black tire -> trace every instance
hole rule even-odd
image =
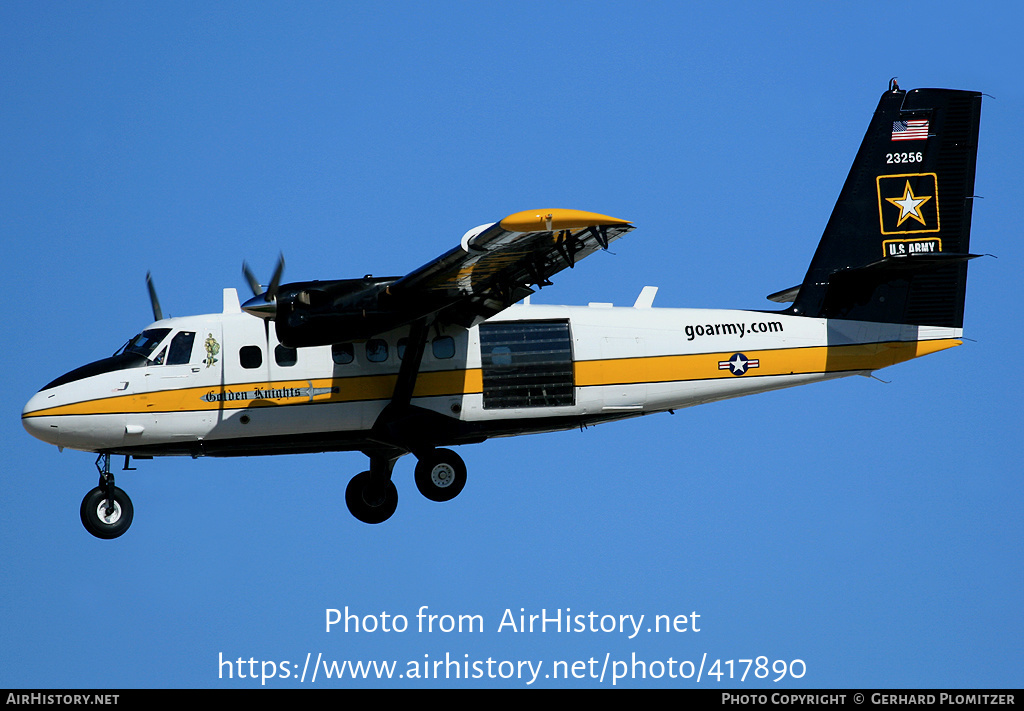
[[[98,538],[109,539],[117,538],[125,533],[131,525],[133,518],[133,506],[131,500],[125,492],[117,487],[113,487],[113,511],[107,513],[107,497],[104,487],[95,487],[84,497],[80,511],[81,519],[84,526],[89,533]]]
[[[379,482],[374,482],[369,471],[365,471],[352,478],[347,487],[345,497],[347,506],[354,517],[360,521],[369,524],[376,524],[384,522],[392,516],[397,508],[398,498],[397,488],[389,478],[382,488]]]
[[[432,501],[443,502],[453,499],[463,490],[467,480],[467,468],[461,457],[452,450],[444,449],[435,449],[421,456],[415,468],[415,480],[417,487],[423,496]]]

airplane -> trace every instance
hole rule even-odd
[[[467,231],[457,246],[404,276],[281,283],[284,261],[281,257],[265,290],[245,263],[242,268],[254,296],[242,304],[234,287],[223,289],[222,313],[164,319],[151,279],[146,278],[155,320],[111,356],[72,370],[44,386],[23,408],[22,423],[30,434],[55,446],[96,453],[99,484],[82,500],[80,515],[87,532],[104,540],[119,537],[130,527],[135,513],[129,496],[115,484],[110,457],[124,455],[126,464],[159,456],[224,457],[360,450],[370,462],[346,487],[345,503],[356,520],[375,525],[392,517],[399,499],[392,476],[396,461],[407,453],[415,456],[415,486],[429,501],[450,501],[464,489],[467,466],[450,447],[482,442],[489,438],[572,429],[836,378],[859,375],[961,344],[967,271],[970,231],[982,94],[948,89],[901,90],[893,79],[879,102],[802,283],[769,296],[782,310],[714,310],[652,307],[657,288],[645,287],[631,307],[533,305],[528,297],[555,275],[634,230],[633,222],[590,212],[554,208],[521,212]]]

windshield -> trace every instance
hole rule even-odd
[[[146,330],[131,339],[114,354],[115,356],[125,354],[137,354],[147,358],[152,354],[156,347],[160,344],[171,330],[166,328]]]

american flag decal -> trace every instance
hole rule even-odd
[[[928,139],[929,121],[926,119],[917,120],[895,121],[893,125],[891,140],[895,141],[918,140],[924,140]]]

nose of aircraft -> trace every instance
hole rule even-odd
[[[59,446],[58,440],[59,436],[59,426],[53,418],[44,415],[34,414],[46,409],[46,396],[42,393],[37,393],[26,403],[22,413],[22,423],[27,432],[33,436],[45,442]]]

